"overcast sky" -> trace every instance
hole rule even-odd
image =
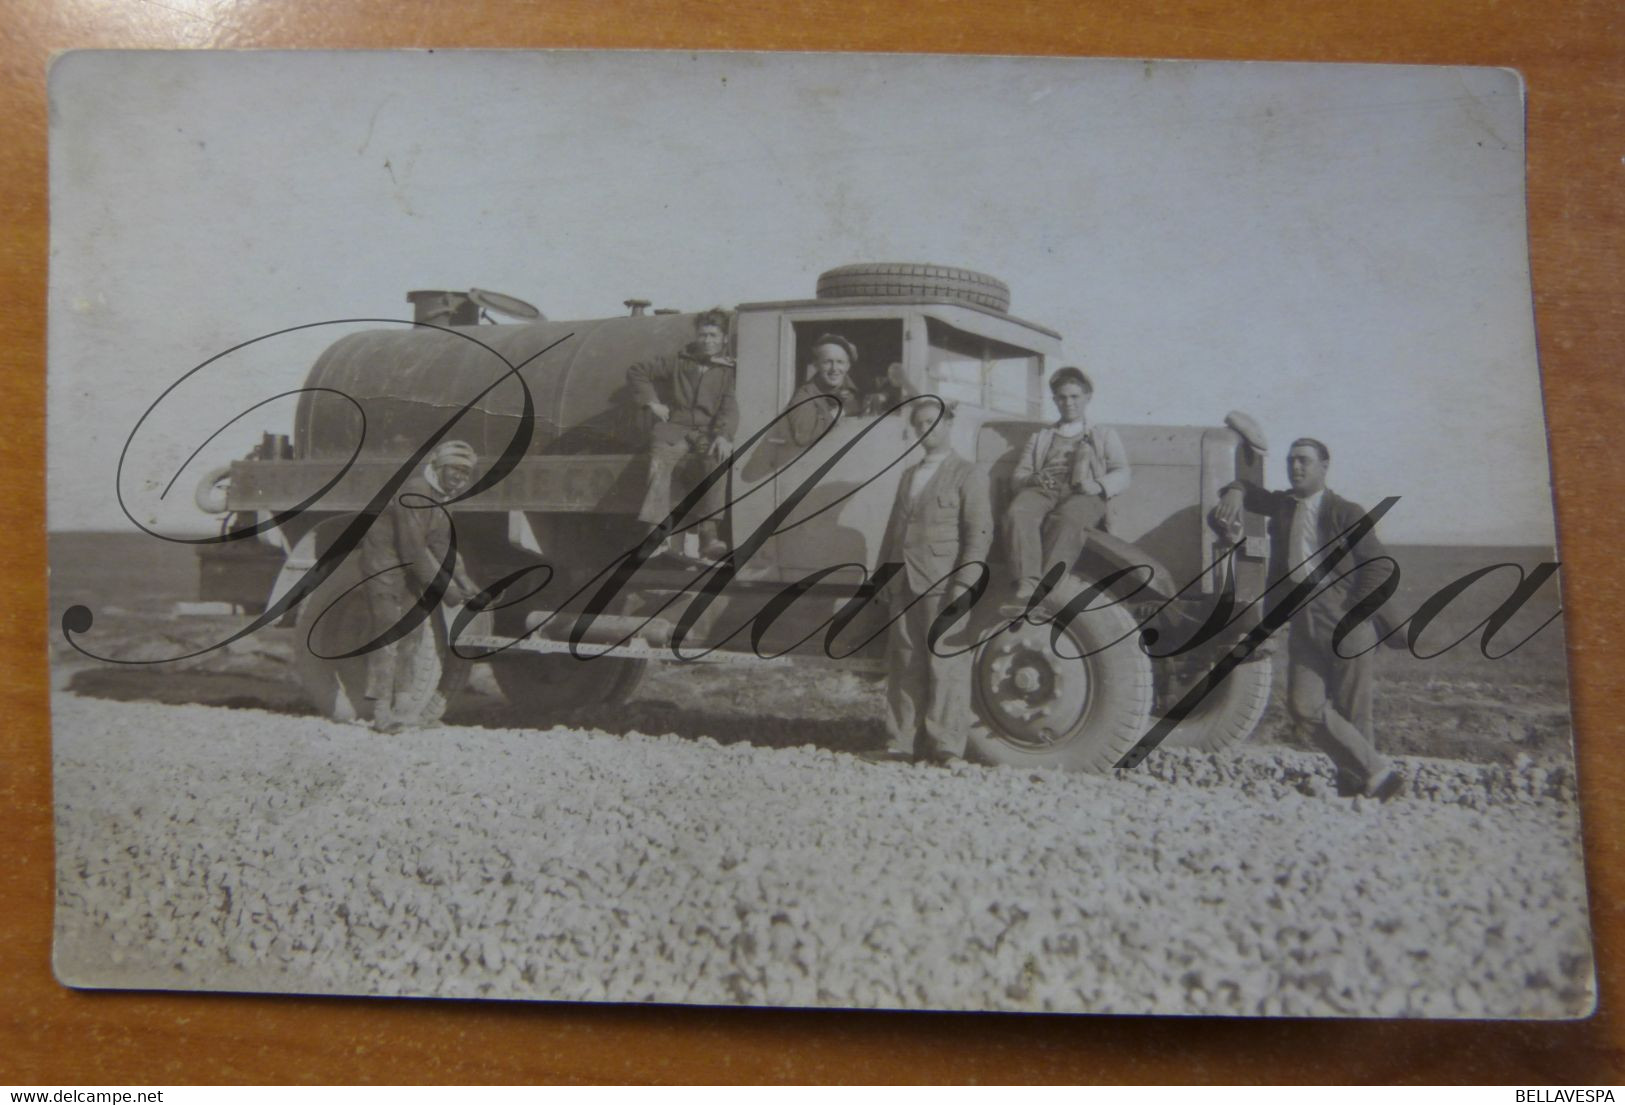
[[[856,56],[437,52],[72,54],[51,72],[50,527],[125,528],[113,492],[118,453],[143,409],[188,368],[235,343],[295,324],[347,316],[410,317],[407,289],[485,287],[531,300],[556,319],[617,315],[630,295],[681,309],[811,295],[819,271],[859,260],[923,260],[987,271],[1011,284],[1014,313],[1062,332],[1068,357],[1092,369],[1099,391],[1091,413],[1104,421],[1217,424],[1232,407],[1250,411],[1272,436],[1271,480],[1281,484],[1285,443],[1311,433],[1333,448],[1332,487],[1364,503],[1401,495],[1382,530],[1394,542],[1551,543],[1552,507],[1527,273],[1521,87],[1508,71],[1402,67]],[[156,490],[204,437],[251,403],[297,385],[333,332],[319,331],[262,346],[202,374],[135,445],[124,488],[134,513],[175,532],[198,525],[190,489],[206,464],[242,454],[264,429],[288,432],[292,403],[269,404],[221,436],[161,503]]]

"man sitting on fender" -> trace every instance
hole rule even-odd
[[[1110,427],[1089,424],[1085,415],[1094,387],[1083,370],[1071,366],[1059,368],[1048,380],[1060,421],[1037,432],[1022,447],[1012,478],[1012,497],[1007,516],[1008,561],[1015,576],[1015,603],[1028,603],[1045,573],[1058,562],[1070,569],[1083,550],[1090,529],[1107,529],[1108,500],[1124,492],[1131,483],[1131,472],[1121,439]]]
[[[647,491],[637,518],[652,525],[666,524],[672,508],[674,474],[680,466],[693,475],[703,476],[728,459],[739,421],[735,390],[735,362],[723,353],[727,339],[728,314],[719,308],[704,312],[695,319],[695,339],[681,352],[633,365],[627,372],[633,403],[650,411],[656,420],[650,432],[650,460]],[[719,536],[719,519],[726,503],[726,480],[719,480],[711,486],[697,508],[697,516],[706,518],[697,529],[702,557],[715,560],[727,554],[728,546]]]

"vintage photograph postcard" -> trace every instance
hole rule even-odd
[[[49,526],[58,979],[73,987],[1022,1012],[1550,1019],[1588,1016],[1595,997],[1552,501],[1526,242],[1522,81],[1511,70],[852,54],[71,52],[50,71]]]

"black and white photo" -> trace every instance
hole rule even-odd
[[[53,65],[48,448],[57,867],[56,974],[68,986],[591,1001],[1243,1016],[1575,1018],[1595,1003],[1556,548],[1525,235],[1522,83],[1509,70],[855,54],[424,53],[68,53]]]

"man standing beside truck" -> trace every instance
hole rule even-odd
[[[725,355],[729,315],[717,307],[696,316],[693,340],[680,352],[630,366],[627,375],[633,404],[650,412],[655,420],[648,432],[650,457],[647,489],[637,518],[651,525],[676,527],[670,520],[674,478],[679,470],[703,476],[728,459],[738,426],[734,360]],[[704,520],[697,528],[702,557],[714,560],[726,555],[729,546],[720,537],[720,519],[727,500],[726,479],[719,479],[709,488],[696,509]]]
[[[1291,613],[1288,643],[1288,703],[1290,716],[1329,755],[1338,769],[1339,793],[1389,800],[1403,791],[1405,779],[1377,749],[1372,736],[1373,687],[1377,633],[1371,620],[1362,621],[1338,645],[1333,635],[1345,615],[1384,581],[1383,550],[1373,530],[1351,547],[1310,601]],[[1286,457],[1291,491],[1270,491],[1241,479],[1226,486],[1213,513],[1214,522],[1227,531],[1239,527],[1243,510],[1268,516],[1270,529],[1269,598],[1278,604],[1366,516],[1364,508],[1335,494],[1326,485],[1330,449],[1323,443],[1307,436],[1293,442]]]
[[[970,717],[970,653],[943,644],[944,656],[932,648],[929,631],[945,607],[972,584],[976,564],[984,564],[994,531],[986,477],[972,462],[957,455],[949,445],[954,408],[920,399],[908,411],[909,427],[919,437],[923,459],[903,473],[880,551],[880,563],[902,563],[901,584],[891,604],[894,616],[887,643],[887,747],[866,759],[909,761],[919,756],[941,764],[964,757]]]
[[[451,520],[441,504],[461,493],[470,483],[478,459],[472,447],[463,441],[444,441],[431,452],[422,472],[407,479],[365,533],[360,549],[366,599],[374,638],[397,624],[417,606],[442,572],[451,546]],[[413,725],[436,725],[445,713],[447,697],[461,687],[467,666],[450,660],[446,630],[438,609],[429,610],[404,637],[368,652],[365,697],[373,703],[373,727],[380,732],[395,732]],[[459,557],[454,560],[442,602],[461,606],[478,591]]]

